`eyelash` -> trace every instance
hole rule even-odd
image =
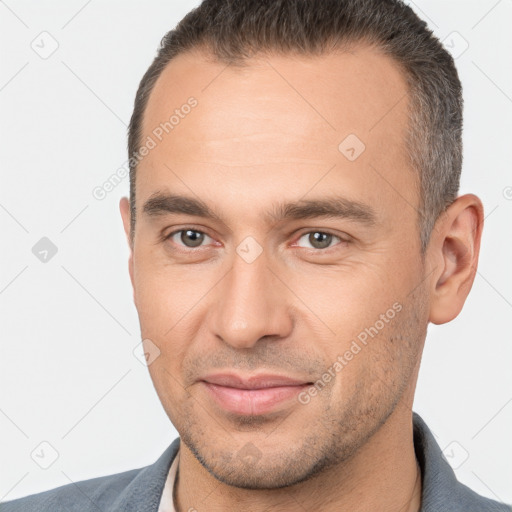
[[[330,235],[334,238],[339,240],[339,243],[324,249],[317,249],[313,248],[303,247],[301,248],[318,253],[328,253],[338,245],[348,244],[349,240],[343,238],[328,231],[315,229],[308,231],[302,232],[297,239],[297,242],[303,237],[312,233],[320,233]],[[203,234],[210,238],[213,238],[203,231],[196,229],[192,227],[186,227],[174,231],[169,234],[162,237],[163,241],[167,241],[171,239],[174,235],[179,234],[186,231],[194,231],[192,232]],[[202,245],[195,248],[189,248],[183,245],[177,245],[179,251],[180,250],[186,252],[203,249],[206,247]]]

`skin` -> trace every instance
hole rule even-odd
[[[420,203],[417,173],[410,167],[405,148],[408,101],[405,79],[395,63],[376,49],[360,45],[349,52],[310,58],[285,55],[253,58],[245,69],[228,67],[198,52],[181,55],[169,63],[154,87],[145,113],[143,139],[192,95],[199,103],[139,164],[136,183],[136,227],[131,241],[129,199],[121,198],[120,209],[130,247],[129,270],[143,339],[150,339],[161,353],[148,367],[162,405],[182,439],[175,499],[177,511],[293,510],[416,511],[420,509],[421,481],[413,446],[411,409],[428,322],[442,324],[457,317],[471,288],[476,270],[483,219],[482,202],[472,194],[461,196],[438,219],[425,255],[421,253],[417,209]],[[371,326],[397,302],[402,308],[306,405],[294,399],[266,414],[243,416],[227,412],[214,402],[199,379],[212,371],[231,370],[248,376],[268,372],[316,382],[363,331]],[[371,207],[376,217],[371,225],[349,218],[288,219],[275,223],[264,216],[275,203],[340,196]],[[202,199],[222,220],[213,220],[187,214],[147,215],[142,206],[156,193],[172,193]],[[367,146],[357,160],[349,161],[337,147],[352,132]],[[237,253],[237,247],[250,235],[263,251],[250,264]],[[198,248],[183,231],[166,240],[161,238],[182,228],[207,234]],[[317,232],[335,235],[324,249],[311,238]]]

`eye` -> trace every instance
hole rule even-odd
[[[194,248],[200,247],[203,242],[207,239],[213,240],[206,233],[193,229],[182,229],[173,232],[166,236],[164,240],[172,240],[175,244],[179,246],[181,245],[187,248],[193,249]]]
[[[320,250],[324,250],[330,248],[332,242],[335,238],[340,242],[347,243],[347,241],[337,236],[327,232],[319,231],[311,231],[306,233],[305,233],[300,237],[296,243],[298,243],[301,239],[305,239],[308,244],[310,244],[309,248]]]

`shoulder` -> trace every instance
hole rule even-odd
[[[116,511],[137,511],[149,504],[156,511],[162,493],[169,468],[178,451],[180,438],[176,438],[168,447],[155,463],[144,467],[110,475],[98,477],[68,484],[49,490],[13,500],[0,503],[0,512],[96,512],[105,510]]]
[[[1,512],[31,512],[80,510],[81,511],[104,510],[124,491],[143,468],[140,468],[112,475],[104,476],[68,484],[49,490],[14,500],[2,503],[0,507]]]
[[[512,512],[512,506],[510,505],[487,498],[480,495],[462,483],[458,482],[456,489],[454,489],[454,498],[458,503],[461,509],[459,510],[481,512]]]
[[[422,503],[421,512],[512,512],[512,506],[481,496],[464,484],[457,480],[455,473],[440,448],[432,433],[423,420],[417,413],[413,413],[414,441],[416,455],[422,471]]]

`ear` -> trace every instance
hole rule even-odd
[[[431,260],[434,270],[434,278],[431,282],[431,296],[429,321],[435,324],[442,324],[453,320],[460,312],[471,289],[476,274],[484,216],[482,203],[478,197],[472,194],[468,194],[458,197],[439,218],[432,232],[432,238],[428,250],[428,256]]]
[[[129,261],[128,263],[130,279],[131,281],[134,294],[134,302],[135,300],[134,272],[133,269],[133,243],[130,232],[131,226],[131,217],[130,206],[129,201],[127,197],[122,197],[119,204],[119,207],[126,237],[130,251]]]

